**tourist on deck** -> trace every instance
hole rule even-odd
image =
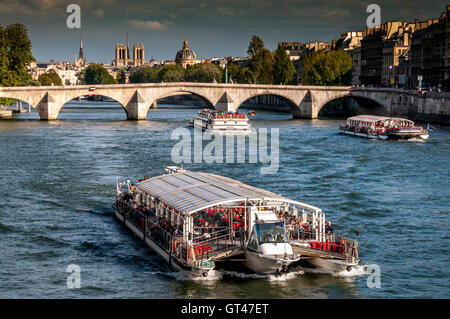
[[[334,230],[332,226],[331,225],[331,221],[328,221],[326,226],[325,227],[325,232],[328,236],[328,234],[330,235],[332,234]]]
[[[332,226],[331,225],[331,221],[328,221],[325,227],[325,232],[327,239],[331,241],[332,239],[332,234],[334,230]]]

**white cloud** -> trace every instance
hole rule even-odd
[[[162,30],[167,29],[168,25],[167,21],[162,23],[155,20],[154,21],[150,20],[144,21],[135,19],[131,19],[129,20],[125,20],[125,22],[138,29],[149,30]]]

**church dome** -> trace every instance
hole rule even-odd
[[[182,60],[196,59],[196,55],[195,52],[188,47],[188,41],[186,40],[184,40],[182,49],[177,52],[176,57],[176,61],[179,62],[184,61]]]

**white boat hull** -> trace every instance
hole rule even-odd
[[[214,134],[247,134],[251,133],[251,124],[248,124],[248,119],[215,119],[209,122],[202,118],[191,118],[189,122],[194,128],[202,129],[206,132]]]
[[[348,131],[342,131],[344,134],[361,137],[372,139],[388,140],[388,136],[384,135],[374,135],[361,133]]]
[[[292,263],[297,261],[301,258],[295,255],[293,256],[287,256],[286,258],[279,256],[265,255],[254,251],[246,250],[245,253],[246,261],[242,264],[249,269],[257,273],[266,274],[273,274],[282,272],[287,270],[287,267]]]
[[[358,265],[358,263],[356,262],[351,262],[343,260],[335,259],[330,259],[322,258],[314,257],[316,258],[306,259],[308,263],[318,268],[324,269],[335,272],[350,271],[353,267]]]

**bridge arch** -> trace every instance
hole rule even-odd
[[[179,95],[193,95],[199,98],[210,108],[214,108],[214,103],[207,97],[202,94],[198,93],[193,90],[180,89],[176,89],[174,90],[170,90],[159,95],[155,97],[150,105],[151,105],[161,99],[168,97]]]
[[[10,99],[14,100],[11,104],[5,105],[7,104],[3,105],[6,107],[10,106],[14,108],[16,108],[16,105],[14,105],[18,102],[22,102],[26,104],[26,106],[22,105],[22,109],[26,109],[29,105],[31,110],[36,112],[39,116],[39,111],[36,104],[35,105],[33,100],[33,102],[27,101],[28,100],[24,98],[20,98],[14,97],[11,93],[11,96],[3,95],[3,93],[0,97],[0,99]]]
[[[331,102],[336,101],[343,98],[347,98],[352,101],[350,107],[355,114],[361,114],[384,115],[388,115],[388,112],[384,104],[376,99],[375,98],[362,96],[354,95],[348,92],[340,92],[325,98],[314,101],[315,107],[313,111],[313,116],[318,117],[318,116],[324,108],[326,106]]]
[[[17,94],[14,92],[0,92],[0,98],[3,99],[11,99],[24,102],[29,105],[34,109],[36,109],[37,106],[40,99],[34,99],[30,98],[26,95],[22,94]]]
[[[251,99],[258,97],[266,98],[266,99],[270,100],[270,97],[274,97],[278,99],[278,101],[273,101],[280,104],[274,107],[271,104],[261,104],[271,106],[273,107],[267,108],[274,111],[278,111],[289,110],[291,114],[295,114],[295,113],[298,108],[298,103],[288,96],[283,95],[282,93],[264,92],[259,92],[257,93],[253,93],[241,99],[235,106],[235,111],[244,106],[245,103]]]
[[[64,109],[65,105],[78,98],[85,97],[97,96],[98,97],[105,97],[110,99],[117,103],[125,112],[127,119],[129,118],[128,110],[127,109],[123,104],[122,102],[111,96],[106,95],[99,92],[92,92],[88,93],[84,92],[81,94],[74,94],[69,97],[71,98],[65,97],[63,101],[59,103],[58,108],[59,106],[57,117],[59,117],[59,113]]]

